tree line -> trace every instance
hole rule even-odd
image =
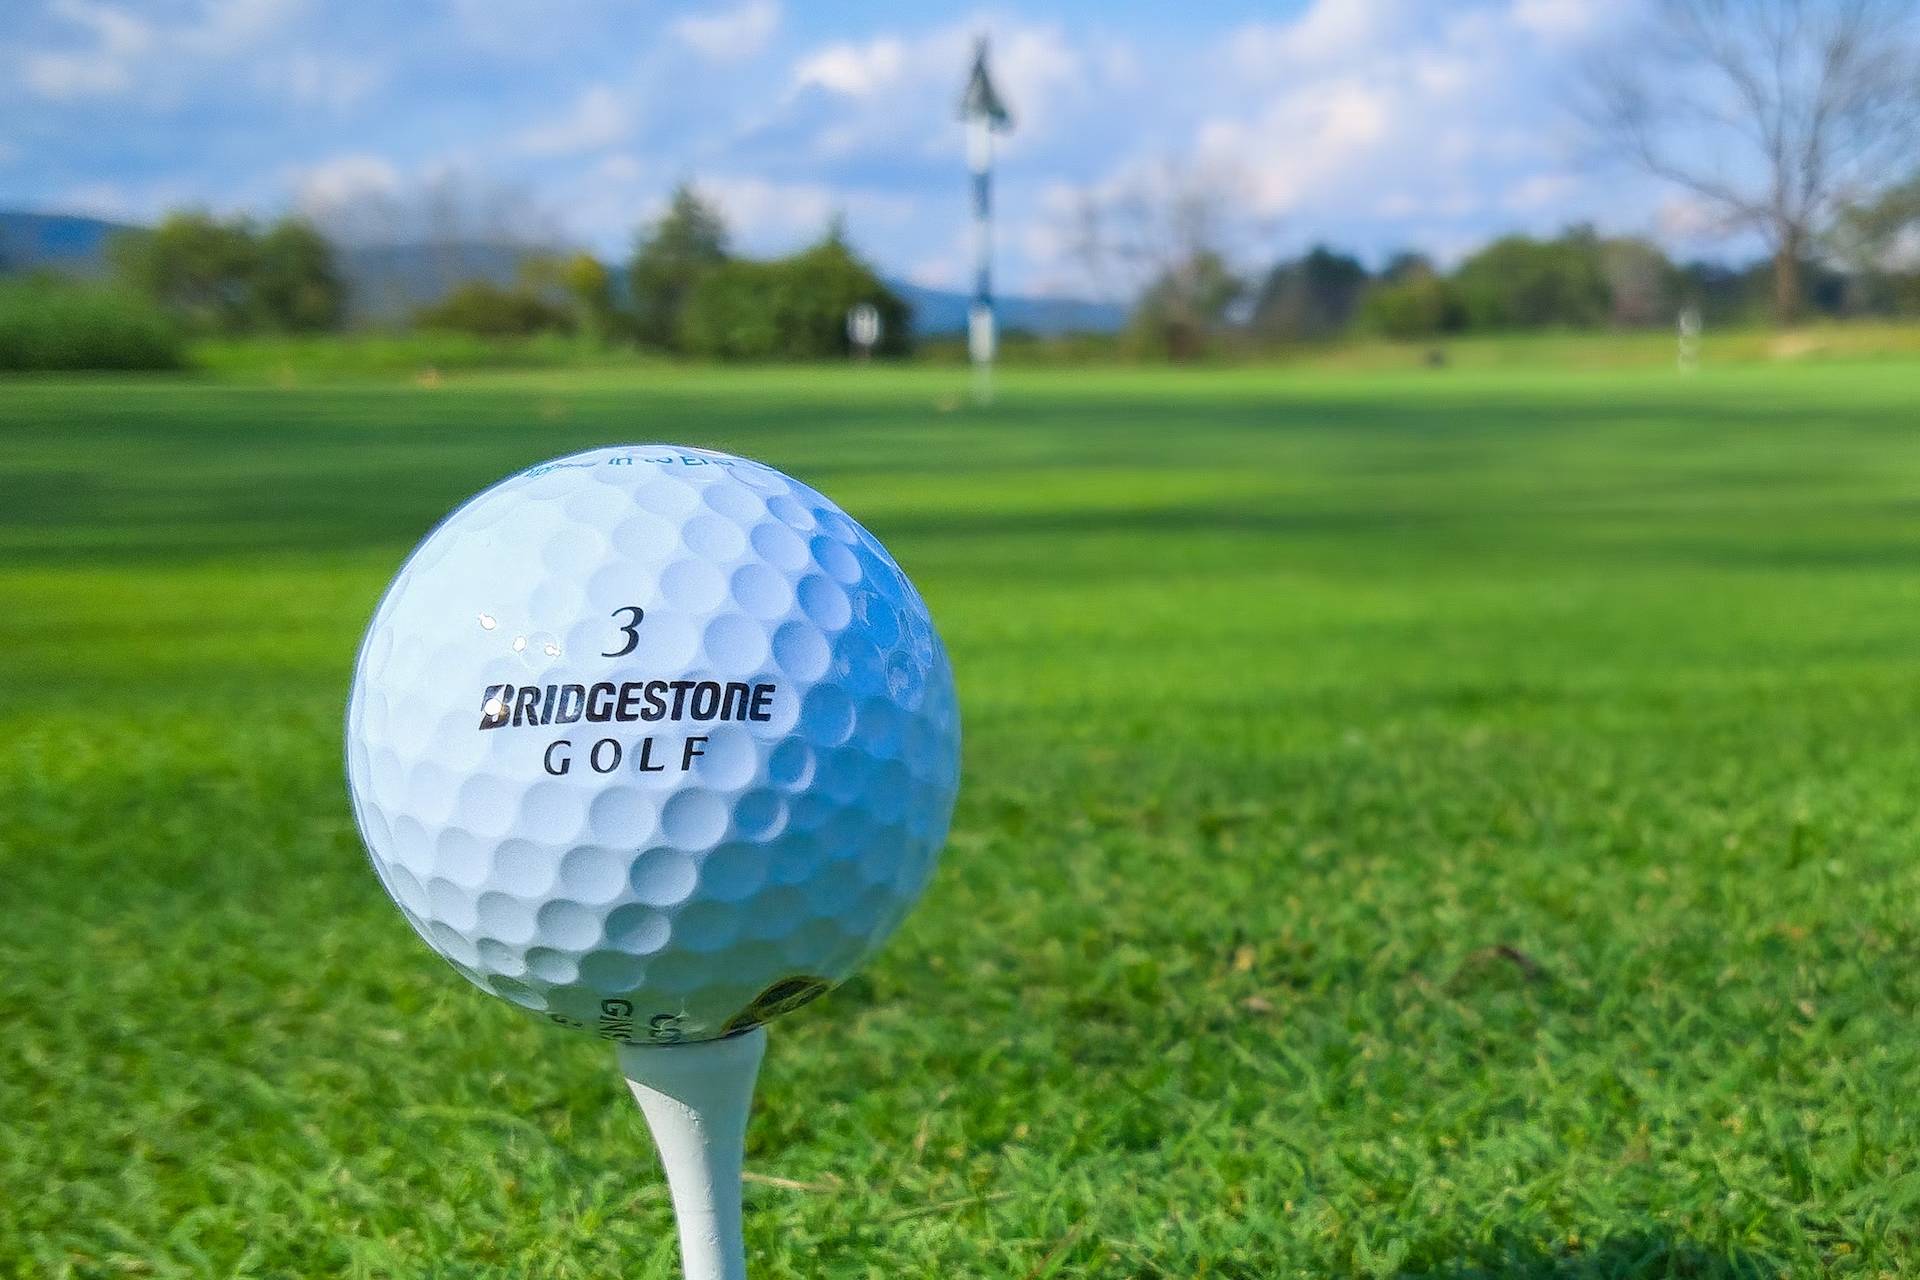
[[[1330,341],[1356,335],[1420,341],[1465,333],[1547,329],[1581,330],[1667,326],[1689,308],[1711,325],[1764,322],[1777,309],[1776,260],[1762,259],[1739,267],[1707,261],[1676,262],[1645,238],[1605,236],[1579,225],[1555,237],[1501,236],[1445,270],[1424,254],[1403,251],[1372,271],[1355,256],[1322,244],[1247,278],[1231,272],[1220,254],[1202,250],[1180,270],[1164,269],[1143,291],[1132,315],[1131,336],[1139,347],[1180,358],[1224,342],[1258,347]],[[1896,267],[1884,246],[1920,227],[1920,180],[1877,203],[1852,212],[1848,238],[1834,242],[1828,255],[1795,262],[1796,316],[1920,316],[1920,265]]]
[[[847,312],[856,305],[872,305],[882,318],[879,352],[894,355],[907,350],[909,309],[850,245],[841,221],[833,220],[817,241],[788,256],[760,260],[734,254],[723,217],[689,185],[680,186],[659,218],[639,231],[631,258],[617,271],[590,254],[517,247],[512,280],[468,279],[405,318],[414,328],[514,339],[551,333],[705,359],[816,359],[848,353]],[[349,324],[349,288],[336,248],[310,224],[292,217],[262,225],[245,217],[222,219],[198,210],[168,215],[156,228],[118,236],[108,250],[114,277],[123,287],[161,309],[194,334],[223,335],[335,332]]]

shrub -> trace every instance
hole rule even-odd
[[[416,312],[415,323],[422,329],[466,333],[484,337],[524,337],[547,332],[571,333],[575,323],[569,311],[526,290],[507,289],[481,280],[462,285],[442,300]]]
[[[1361,305],[1359,315],[1361,327],[1391,338],[1404,339],[1426,338],[1459,331],[1465,325],[1465,311],[1451,284],[1440,276],[1415,271],[1396,283],[1378,285],[1369,291]]]
[[[0,281],[0,370],[25,371],[66,370],[138,370],[178,368],[184,363],[184,340],[177,326],[157,308],[136,298],[58,281]]]

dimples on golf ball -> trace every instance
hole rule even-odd
[[[845,978],[888,936],[923,889],[944,841],[957,785],[959,725],[949,663],[922,599],[881,545],[826,497],[771,468],[720,453],[658,445],[598,450],[553,461],[509,478],[460,507],[417,548],[381,601],[359,654],[347,718],[348,777],[358,823],[384,885],[423,939],[478,986],[563,1024],[634,1042],[713,1038],[780,1014]]]

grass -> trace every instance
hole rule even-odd
[[[492,370],[545,371],[673,379],[668,362],[618,343],[552,334],[526,339],[487,339],[456,333],[366,333],[348,335],[268,336],[204,339],[192,347],[192,366],[212,380],[243,385],[266,384],[286,388],[405,377],[431,389],[447,377]],[[1465,335],[1419,341],[1397,341],[1356,335],[1333,342],[1222,352],[1212,363],[1217,367],[1263,367],[1350,374],[1428,372],[1437,353],[1451,372],[1531,371],[1552,374],[1617,370],[1672,371],[1676,361],[1676,336],[1665,327],[1630,331],[1539,331]],[[1853,319],[1812,322],[1791,330],[1749,326],[1710,329],[1702,340],[1700,360],[1710,370],[1755,365],[1877,361],[1908,364],[1920,359],[1920,323]],[[1113,335],[1080,335],[1045,339],[1014,336],[1003,349],[1007,364],[1029,370],[1105,367],[1117,370],[1142,363]],[[917,357],[921,364],[956,369],[967,361],[963,340],[936,337],[918,344]]]
[[[341,790],[340,710],[358,631],[407,546],[461,496],[525,462],[597,442],[661,437],[748,451],[824,486],[886,540],[922,584],[953,650],[967,719],[967,774],[949,856],[922,908],[866,976],[776,1027],[750,1140],[749,1239],[757,1276],[1920,1276],[1920,861],[1916,844],[1920,486],[1914,362],[1710,371],[1296,376],[1274,371],[1009,375],[993,410],[942,412],[961,383],[943,371],[528,373],[291,389],[123,379],[15,382],[0,389],[0,727],[0,1064],[0,1276],[673,1276],[668,1199],[607,1052],[471,991],[412,937],[364,865]]]

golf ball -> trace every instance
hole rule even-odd
[[[348,781],[357,822],[381,881],[419,935],[475,985],[558,1023],[634,1044],[711,1039],[756,1025],[814,998],[850,974],[895,928],[927,883],[946,835],[958,781],[959,723],[950,665],[923,600],[884,547],[826,497],[770,467],[719,452],[645,444],[574,454],[513,475],[459,507],[414,550],[379,604],[358,655],[345,726]]]

